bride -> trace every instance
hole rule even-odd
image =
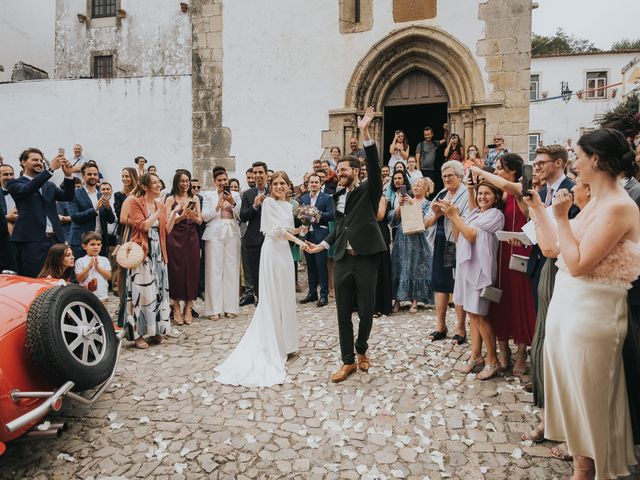
[[[265,236],[261,252],[260,265],[259,302],[251,322],[236,348],[223,363],[214,369],[220,374],[215,379],[220,383],[234,385],[266,387],[283,383],[286,377],[285,364],[288,354],[298,350],[294,265],[288,241],[296,242],[305,252],[308,246],[292,234],[298,233],[294,227],[294,217],[291,204],[287,200],[287,193],[291,184],[286,172],[278,171],[273,174],[271,182],[271,197],[266,198],[262,205],[260,230]]]

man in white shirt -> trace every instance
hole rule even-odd
[[[82,166],[81,171],[85,187],[75,190],[74,202],[70,202],[68,209],[72,222],[69,239],[69,244],[72,248],[77,259],[84,254],[81,244],[83,234],[90,231],[94,231],[102,235],[102,248],[101,255],[106,257],[108,253],[109,242],[107,225],[115,221],[115,216],[108,197],[102,197],[102,193],[96,188],[99,178],[99,171],[97,165],[92,162],[87,162]]]

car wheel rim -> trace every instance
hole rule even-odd
[[[84,365],[90,366],[98,364],[105,355],[107,343],[107,337],[100,317],[88,304],[81,302],[73,302],[66,306],[61,315],[61,329],[63,340],[68,351],[76,361]]]

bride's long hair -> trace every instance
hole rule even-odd
[[[274,172],[271,178],[271,183],[273,183],[275,179],[279,177],[282,178],[289,187],[290,191],[292,187],[292,184],[289,178],[287,173],[284,171],[280,170],[275,172]],[[282,200],[286,200],[286,194]],[[272,194],[273,197],[273,191],[271,194]]]

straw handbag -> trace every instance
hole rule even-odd
[[[144,251],[141,245],[130,240],[118,246],[114,250],[113,254],[115,257],[117,264],[124,269],[133,269],[140,265],[144,259]],[[129,238],[130,231],[129,220],[127,217],[127,225],[123,235],[123,239]]]
[[[401,211],[401,221],[403,232],[406,235],[421,233],[425,231],[425,227],[423,217],[422,206],[418,203],[407,203],[400,207]]]

